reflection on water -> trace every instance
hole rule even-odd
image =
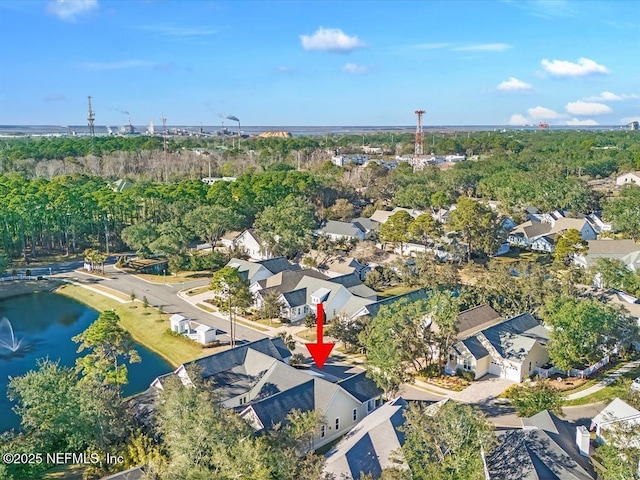
[[[15,337],[21,341],[20,347],[15,353],[7,349],[0,350],[0,432],[19,425],[19,417],[12,412],[12,404],[6,395],[9,378],[22,375],[36,366],[37,359],[48,357],[52,360],[60,359],[60,365],[74,367],[76,358],[80,355],[76,352],[78,345],[70,339],[85,330],[98,316],[98,312],[69,298],[49,292],[44,292],[0,300],[1,317],[5,317],[10,320]],[[138,345],[137,349],[142,359],[141,363],[128,365],[129,373],[129,384],[122,390],[126,396],[145,390],[156,376],[173,370],[169,364],[157,355]]]

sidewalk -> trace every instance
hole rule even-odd
[[[609,374],[596,384],[586,389],[566,396],[563,400],[572,400],[582,398],[588,396],[601,390],[612,383],[624,374],[635,368],[640,367],[640,359],[626,364]]]

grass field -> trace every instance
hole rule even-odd
[[[137,273],[131,269],[122,269],[126,272],[151,283],[162,284],[183,284],[204,278],[211,278],[211,272],[181,272],[174,274],[165,275],[157,274],[149,274]]]
[[[630,393],[630,387],[631,383],[636,377],[640,376],[640,366],[624,374],[617,380],[613,383],[596,392],[591,395],[577,399],[568,401],[565,401],[564,406],[571,406],[584,405],[597,402],[609,402],[618,397],[623,397]]]
[[[377,294],[380,299],[388,298],[399,295],[416,290],[419,287],[409,287],[401,285],[393,287],[377,293]]]
[[[213,353],[211,349],[203,349],[179,338],[168,335],[164,332],[169,327],[168,314],[162,314],[152,307],[145,310],[139,302],[133,305],[131,303],[121,304],[100,294],[75,285],[65,285],[59,288],[56,292],[74,299],[91,307],[100,312],[113,309],[120,318],[120,323],[132,336],[136,341],[165,358],[174,368],[193,359]]]

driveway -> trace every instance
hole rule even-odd
[[[488,400],[493,399],[499,395],[509,386],[514,384],[515,382],[493,375],[486,375],[479,380],[473,382],[465,389],[459,392],[454,392],[449,395],[451,399],[466,403],[486,403]]]

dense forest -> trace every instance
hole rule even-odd
[[[310,137],[243,139],[230,149],[228,138],[170,138],[165,151],[162,137],[28,138],[6,139],[0,144],[0,196],[1,247],[8,257],[37,256],[41,251],[76,252],[90,247],[112,252],[127,247],[121,233],[128,227],[138,224],[137,238],[143,229],[142,243],[151,244],[160,253],[176,253],[195,240],[208,241],[212,238],[189,213],[200,207],[200,214],[233,213],[232,220],[217,230],[250,226],[265,208],[275,206],[289,196],[304,199],[314,210],[317,220],[371,213],[373,208],[409,207],[419,209],[438,208],[455,202],[460,195],[501,201],[501,211],[518,220],[524,206],[533,205],[544,211],[560,208],[576,213],[602,212],[621,226],[622,232],[636,239],[639,195],[631,189],[614,199],[605,189],[594,189],[592,183],[621,171],[640,169],[640,136],[637,132],[513,131],[505,132],[433,133],[429,147],[436,154],[464,153],[469,158],[446,170],[433,166],[416,172],[405,162],[393,171],[371,162],[367,167],[337,167],[328,160],[338,148],[341,153],[362,152],[362,145],[381,146],[389,156],[412,152],[412,134],[333,135]],[[199,180],[210,172],[214,175],[237,175],[237,182],[218,182],[210,187]],[[125,179],[132,186],[120,192],[110,187],[110,181]]]

